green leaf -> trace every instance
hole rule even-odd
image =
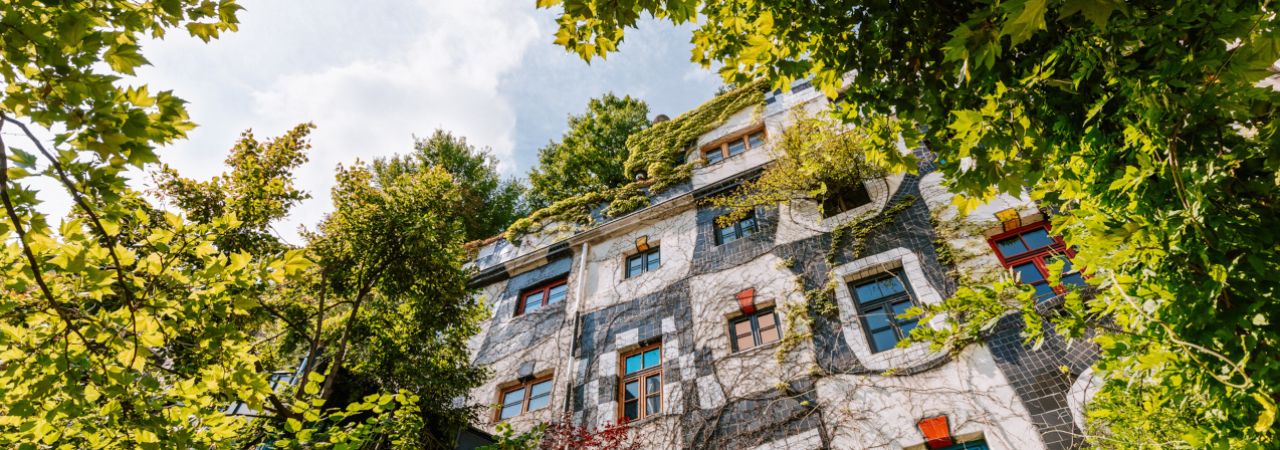
[[[110,48],[103,55],[103,60],[114,70],[118,72],[130,75],[135,75],[134,69],[139,66],[149,64],[149,61],[139,53],[140,48],[132,44],[118,44]]]
[[[1001,30],[1002,35],[1010,36],[1012,45],[1015,46],[1029,39],[1036,31],[1046,29],[1046,24],[1044,18],[1047,7],[1047,0],[1016,0],[1003,5],[1009,13]]]
[[[1256,392],[1251,395],[1263,408],[1263,412],[1259,416],[1253,427],[1254,431],[1261,433],[1265,433],[1270,430],[1275,421],[1277,412],[1277,405],[1266,395]]]
[[[1088,20],[1093,23],[1101,29],[1105,30],[1109,18],[1112,13],[1118,9],[1123,8],[1123,4],[1114,0],[1067,0],[1060,13],[1060,17],[1066,18],[1078,13],[1081,13]]]
[[[291,432],[296,433],[302,430],[302,423],[296,419],[292,418],[288,418],[286,421],[286,430]]]

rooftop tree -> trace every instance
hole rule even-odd
[[[558,142],[552,142],[539,150],[539,162],[529,173],[531,188],[529,195],[531,204],[536,208],[545,207],[559,200],[578,195],[615,188],[630,182],[623,169],[630,153],[626,145],[628,137],[648,127],[648,105],[641,100],[626,96],[620,97],[609,93],[599,98],[591,99],[583,115],[569,115],[567,130]]]
[[[805,77],[835,102],[834,113],[868,133],[864,157],[893,170],[914,172],[916,161],[893,146],[900,135],[911,148],[926,143],[963,211],[999,193],[1028,193],[1054,214],[1054,229],[1079,250],[1075,264],[1084,266],[1097,293],[1086,300],[1074,294],[1054,321],[1059,331],[1078,338],[1086,327],[1104,327],[1096,340],[1104,351],[1096,366],[1107,380],[1094,404],[1095,446],[1130,448],[1261,448],[1275,445],[1276,404],[1280,402],[1280,310],[1280,233],[1276,232],[1280,211],[1280,93],[1266,85],[1280,54],[1280,23],[1271,2],[1243,0],[1187,2],[1088,0],[933,1],[669,1],[539,0],[537,6],[559,10],[557,43],[589,60],[613,51],[644,14],[677,24],[695,22],[692,60],[708,67],[715,63],[727,83],[765,78],[781,89]],[[951,322],[954,331],[977,325]]]

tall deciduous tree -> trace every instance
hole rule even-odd
[[[1106,447],[1256,448],[1274,446],[1277,404],[1280,397],[1280,246],[1280,92],[1258,83],[1277,72],[1273,65],[1280,57],[1280,21],[1271,2],[1239,0],[1192,2],[1073,0],[827,2],[682,0],[628,4],[597,0],[538,1],[541,7],[562,6],[556,42],[588,59],[611,52],[643,13],[680,23],[697,21],[692,60],[707,65],[718,63],[727,82],[766,78],[780,88],[804,77],[834,100],[837,115],[892,144],[901,135],[911,147],[927,141],[963,211],[998,193],[1020,194],[1024,189],[1055,212],[1054,226],[1078,251],[1075,264],[1086,267],[1098,295],[1067,301],[1066,313],[1054,318],[1059,330],[1075,337],[1105,316],[1098,369],[1107,380],[1095,404],[1094,421],[1102,435],[1093,444]],[[914,171],[915,159],[888,145],[867,147],[866,156],[896,170]]]
[[[469,275],[462,267],[466,257],[462,246],[464,217],[456,214],[456,205],[465,190],[454,183],[454,176],[438,165],[384,179],[363,164],[339,169],[332,195],[335,209],[313,233],[306,233],[308,247],[318,262],[320,282],[314,327],[295,328],[320,343],[308,351],[312,367],[322,366],[330,374],[319,394],[333,406],[342,406],[378,392],[405,390],[419,397],[423,422],[429,425],[406,442],[428,448],[448,447],[456,433],[472,416],[471,410],[452,406],[452,401],[483,381],[484,370],[471,367],[466,340],[476,333],[486,311],[465,287]],[[331,331],[325,332],[326,321],[334,321]]]
[[[387,183],[404,174],[428,170],[433,167],[440,167],[450,174],[459,190],[455,214],[468,219],[462,224],[467,241],[483,239],[498,235],[512,222],[528,213],[523,200],[524,188],[516,179],[502,179],[498,172],[498,162],[488,149],[479,149],[467,143],[466,139],[442,130],[436,130],[429,138],[416,140],[414,153],[373,161],[372,168],[379,182]]]
[[[536,208],[544,207],[561,199],[620,186],[628,182],[624,169],[629,153],[625,143],[629,136],[648,127],[648,105],[641,100],[626,96],[620,97],[609,93],[588,102],[587,111],[581,115],[571,115],[568,120],[569,128],[558,142],[553,142],[539,150],[539,163],[529,174],[531,186],[530,203]]]

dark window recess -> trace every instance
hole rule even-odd
[[[525,412],[534,411],[547,407],[550,403],[552,383],[550,378],[543,378],[526,383],[504,391],[501,396],[501,408],[498,415],[498,420],[504,420],[518,415]]]
[[[518,316],[538,309],[542,307],[563,301],[566,297],[568,289],[566,277],[561,277],[531,288],[526,289],[521,292],[519,301],[515,315]]]
[[[1074,287],[1082,287],[1086,285],[1084,278],[1073,266],[1070,259],[1075,253],[1064,245],[1061,239],[1049,234],[1049,222],[1040,222],[1015,229],[992,237],[989,242],[1004,266],[1012,271],[1018,281],[1033,287],[1037,301],[1047,300],[1065,292]],[[1050,266],[1057,261],[1063,262],[1060,278],[1061,283],[1055,287],[1049,283]]]
[[[871,203],[871,199],[868,191],[864,183],[860,181],[844,186],[830,186],[827,193],[822,197],[822,214],[823,218],[831,217],[867,204]]]
[[[730,327],[733,351],[738,352],[766,344],[775,342],[780,339],[777,316],[774,310],[770,308],[732,321]]]
[[[656,270],[660,265],[660,248],[654,247],[647,251],[630,256],[626,260],[626,278],[631,278],[652,270]]]
[[[662,403],[662,355],[661,344],[657,343],[623,355],[622,362],[621,403],[619,414],[619,422],[632,421],[661,413]]]
[[[757,232],[757,221],[753,212],[746,217],[734,223],[727,226],[721,226],[718,220],[714,222],[715,239],[716,245],[721,245],[741,239],[745,238]]]
[[[878,352],[893,348],[917,326],[917,319],[903,319],[898,317],[915,304],[912,294],[902,282],[905,275],[898,269],[888,274],[856,281],[850,284],[861,320],[873,352]]]

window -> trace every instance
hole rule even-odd
[[[662,391],[661,344],[657,343],[640,349],[623,356],[622,361],[621,406],[620,421],[632,421],[660,413],[662,404]]]
[[[984,440],[976,440],[978,441],[973,441],[955,444],[939,450],[989,450],[989,447]]]
[[[1072,267],[1070,258],[1075,253],[1067,248],[1060,238],[1049,235],[1049,222],[1039,222],[1003,233],[990,239],[990,244],[1005,267],[1013,271],[1020,282],[1032,286],[1035,290],[1036,300],[1042,301],[1063,293],[1071,286],[1084,287],[1085,283],[1082,275]],[[1058,260],[1064,262],[1059,286],[1051,286],[1048,280],[1049,272],[1048,267]]]
[[[915,304],[912,295],[902,282],[904,275],[899,269],[890,273],[852,282],[850,286],[856,305],[873,352],[878,352],[895,347],[898,342],[906,337],[917,326],[917,319],[903,319],[898,317]]]
[[[533,311],[545,306],[560,302],[566,298],[568,288],[566,277],[561,277],[531,288],[522,291],[515,316],[518,316]]]
[[[745,133],[703,149],[702,153],[708,164],[714,164],[752,149],[762,148],[764,145],[765,135],[763,127],[749,132]]]
[[[734,352],[742,351],[762,345],[778,341],[780,336],[777,324],[777,317],[774,311],[770,308],[732,321],[730,327],[732,338],[732,346]]]
[[[525,412],[535,411],[549,406],[552,386],[552,381],[550,377],[527,382],[515,387],[502,391],[501,398],[501,408],[498,415],[498,420],[505,420]]]
[[[843,185],[832,183],[828,183],[828,191],[821,200],[823,218],[828,218],[864,205],[871,203],[870,195],[864,183],[860,181]]]
[[[627,257],[626,262],[626,278],[631,278],[652,270],[656,270],[660,265],[660,248],[654,247],[649,250]]]
[[[750,236],[757,231],[757,223],[753,212],[746,217],[728,226],[721,226],[716,219],[714,224],[716,245],[721,245]]]

